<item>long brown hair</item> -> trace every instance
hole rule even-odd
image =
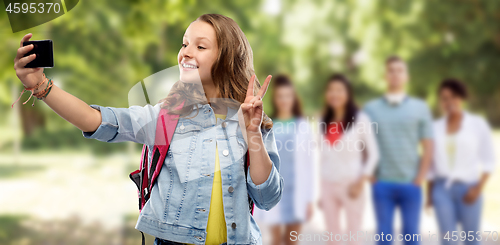
[[[270,118],[276,118],[278,114],[278,109],[275,102],[275,94],[277,89],[281,87],[290,87],[293,89],[294,97],[294,101],[292,111],[293,116],[297,117],[301,117],[303,116],[301,104],[300,99],[294,86],[288,76],[284,75],[278,75],[274,80],[272,87],[273,87],[272,94],[271,93],[273,112]]]
[[[219,97],[224,98],[229,98],[232,103],[227,100],[223,100],[225,105],[229,107],[236,108],[245,101],[249,80],[254,73],[253,60],[253,53],[249,43],[245,35],[235,21],[228,17],[218,14],[203,14],[194,21],[204,21],[214,27],[218,46],[218,56],[211,68],[211,75]],[[191,113],[195,104],[205,104],[208,102],[202,89],[196,89],[197,84],[191,84],[178,81],[172,88],[168,97],[161,100],[162,104],[162,108],[166,108],[174,114],[185,116]],[[264,118],[261,126],[267,129],[271,128],[273,124],[269,117],[264,112]],[[257,78],[255,78],[254,89],[254,95],[256,95],[261,86]],[[186,106],[179,110],[173,109],[181,104],[184,100]]]

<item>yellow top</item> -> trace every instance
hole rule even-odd
[[[227,232],[223,206],[222,185],[220,165],[218,150],[217,144],[216,146],[215,165],[214,175],[211,198],[209,216],[206,230],[207,234],[205,244],[210,245],[218,245],[222,243],[227,242]],[[225,119],[227,115],[219,114],[215,114],[217,121]],[[188,245],[194,245],[193,243]]]
[[[223,203],[222,186],[221,174],[219,156],[218,149],[216,145],[215,167],[214,176],[211,199],[209,216],[207,226],[207,234],[205,244],[210,245],[215,244],[217,245],[222,243],[227,242],[227,234]],[[226,117],[226,115],[220,114],[215,114],[217,120],[224,120]]]

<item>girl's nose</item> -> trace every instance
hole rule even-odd
[[[192,58],[193,56],[192,57],[192,52],[191,45],[189,45],[183,49],[182,54],[183,57]]]

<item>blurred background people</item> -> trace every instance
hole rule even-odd
[[[442,238],[447,232],[450,239],[453,231],[457,231],[457,224],[461,223],[461,230],[474,237],[471,242],[468,236],[464,244],[479,244],[480,226],[481,212],[483,204],[483,188],[495,166],[495,161],[492,132],[487,121],[481,117],[471,113],[463,108],[463,103],[467,96],[467,90],[464,84],[456,79],[446,79],[441,84],[438,91],[439,103],[443,116],[434,122],[435,141],[434,146],[434,155],[430,173],[428,206],[434,206],[441,236],[439,240],[444,244],[458,244],[458,241],[447,240]]]
[[[393,220],[395,207],[399,207],[402,215],[402,234],[419,234],[419,225],[422,202],[422,195],[421,184],[426,177],[432,155],[432,118],[430,110],[424,101],[408,96],[405,92],[405,85],[409,78],[407,65],[400,57],[392,56],[386,59],[385,67],[386,71],[387,91],[385,95],[367,103],[364,109],[375,124],[377,140],[380,151],[380,159],[376,173],[376,180],[372,187],[372,191],[377,227],[377,233],[393,234]],[[415,238],[405,242],[405,244],[419,244]],[[418,149],[420,143],[422,147],[422,157],[419,156]],[[378,242],[380,244],[392,242],[385,239]]]
[[[359,110],[354,101],[352,87],[348,79],[344,75],[336,74],[330,78],[326,88],[324,113],[319,127],[322,134],[320,138],[320,154],[321,192],[320,205],[323,211],[328,231],[335,234],[354,234],[362,230],[363,214],[365,202],[363,186],[372,175],[379,156],[376,140],[367,115]],[[342,208],[345,212],[347,231],[342,232],[340,225],[340,216]],[[349,244],[360,244],[362,241],[350,241]],[[337,241],[330,239],[330,244],[337,244]]]
[[[270,225],[272,240],[271,244],[275,245],[286,244],[292,244],[290,237],[290,232],[294,231],[300,234],[302,224],[311,218],[313,210],[314,190],[315,189],[314,180],[315,167],[314,154],[315,149],[309,147],[314,140],[314,136],[311,128],[308,123],[303,117],[300,100],[290,79],[285,75],[278,75],[273,79],[272,88],[272,104],[273,112],[271,116],[274,124],[273,128],[280,159],[280,173],[284,180],[285,185],[280,202],[269,211],[259,209],[255,209],[254,216],[257,222]]]

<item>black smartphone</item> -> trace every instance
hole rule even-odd
[[[45,68],[50,68],[54,67],[53,52],[53,44],[52,40],[37,40],[33,41],[29,41],[23,42],[23,46],[33,44],[34,48],[24,55],[24,57],[28,56],[32,54],[36,54],[36,58],[32,61],[25,65],[25,68],[36,68],[40,67]]]

